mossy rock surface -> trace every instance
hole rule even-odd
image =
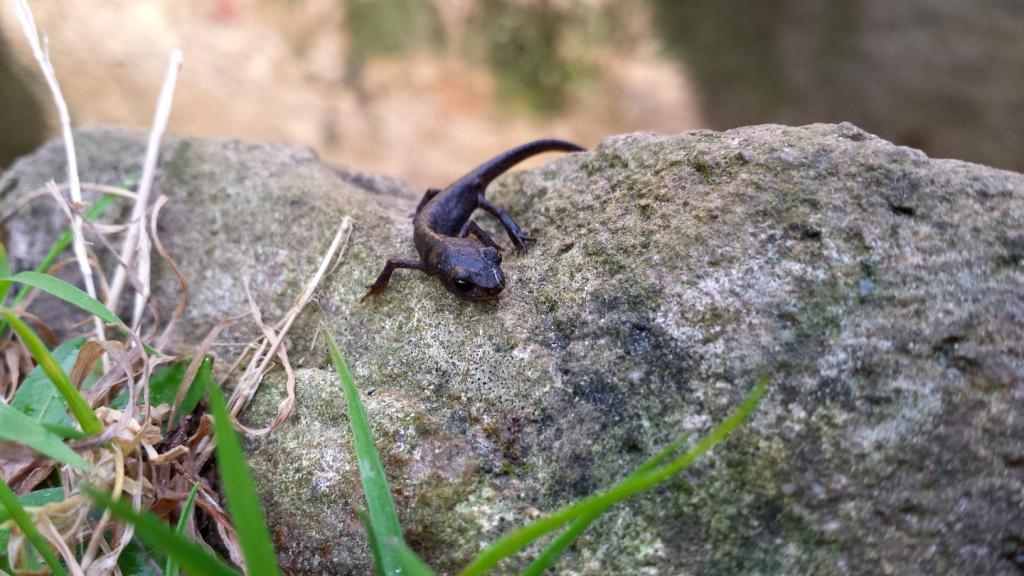
[[[723,132],[695,131],[676,135],[632,134],[608,138],[592,151],[555,158],[543,167],[502,177],[488,192],[539,239],[528,255],[505,258],[509,284],[501,300],[483,304],[458,301],[426,275],[399,270],[383,297],[361,306],[357,301],[387,258],[413,256],[410,218],[419,194],[398,181],[329,167],[305,151],[283,146],[169,137],[163,148],[157,191],[173,199],[161,218],[162,237],[192,283],[190,315],[181,326],[181,347],[197,343],[214,322],[245,310],[243,282],[248,281],[268,321],[280,318],[315,267],[343,216],[356,223],[344,257],[292,331],[288,351],[297,370],[297,412],[280,431],[248,442],[249,453],[285,568],[294,573],[368,573],[371,558],[355,511],[363,506],[343,401],[319,331],[330,330],[339,341],[362,391],[410,544],[444,572],[455,572],[485,543],[529,519],[615,482],[659,448],[684,431],[700,434],[726,415],[761,374],[774,382],[758,412],[742,431],[673,481],[612,510],[574,545],[556,567],[560,574],[1015,574],[1024,562],[1024,176],[957,161],[935,160],[845,125],[757,126]],[[83,180],[114,184],[137,172],[144,138],[106,129],[79,132]],[[44,199],[7,221],[5,233],[17,267],[29,266],[62,223]],[[64,171],[60,146],[52,143],[16,164],[0,181],[5,206]],[[269,376],[245,419],[256,426],[270,421],[283,394],[282,375]],[[178,293],[171,274],[157,270],[160,308],[169,313]],[[242,325],[220,339],[244,343],[254,332]],[[237,350],[218,347],[222,363]]]

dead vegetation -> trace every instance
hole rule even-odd
[[[41,290],[73,302],[74,289],[57,280],[25,283],[27,275],[10,275],[4,255],[5,296],[15,282],[23,288],[4,302],[7,317],[0,342],[0,393],[6,403],[38,423],[77,455],[70,463],[49,458],[22,443],[30,433],[0,443],[0,474],[26,507],[39,534],[56,550],[70,574],[121,573],[117,562],[130,554],[144,562],[159,562],[134,539],[134,526],[113,521],[108,511],[97,517],[90,514],[94,502],[82,493],[86,485],[108,490],[114,498],[126,498],[136,510],[148,510],[174,522],[194,485],[197,514],[186,519],[183,530],[191,538],[227,553],[235,564],[244,566],[237,535],[225,510],[213,466],[213,425],[200,400],[208,386],[216,385],[208,352],[222,327],[250,318],[262,333],[220,375],[220,385],[233,388],[228,407],[233,418],[245,409],[268,372],[279,364],[287,375],[287,397],[268,426],[252,430],[234,421],[236,429],[251,434],[264,434],[278,428],[294,410],[294,375],[288,357],[287,334],[333,264],[342,257],[353,227],[350,218],[344,218],[321,262],[284,318],[276,322],[265,321],[250,294],[248,312],[221,321],[186,357],[167,350],[175,327],[187,311],[189,284],[156,232],[161,209],[171,200],[153,189],[161,138],[167,126],[182,52],[172,51],[142,168],[142,176],[136,190],[79,182],[71,121],[46,49],[26,0],[14,0],[19,22],[48,83],[60,120],[69,169],[64,185],[52,181],[43,189],[28,196],[3,218],[17,217],[17,211],[32,202],[55,201],[69,220],[72,257],[65,257],[58,238],[50,256],[30,278],[51,277],[65,268],[76,267],[92,307],[105,301],[109,315],[92,313],[89,334],[59,344],[52,329],[30,310]],[[5,551],[0,549],[0,565],[17,573],[37,571],[42,565],[25,532],[8,516],[0,527],[11,529]],[[150,269],[154,262],[162,262],[177,278],[180,296],[170,317],[161,319],[152,297]],[[91,433],[81,418],[77,429],[68,417],[66,392],[53,384],[64,377],[98,422],[98,433]],[[133,202],[128,221],[108,224],[96,218],[115,197]],[[83,200],[82,189],[103,193],[103,199],[90,206]],[[130,301],[130,323],[119,320],[119,304]],[[31,333],[43,336],[34,347]],[[111,270],[104,269],[102,262],[114,262]]]

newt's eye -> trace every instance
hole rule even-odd
[[[469,280],[463,279],[457,279],[454,281],[454,285],[459,291],[466,292],[470,291],[473,287],[473,284]]]

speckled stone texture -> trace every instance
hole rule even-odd
[[[541,168],[500,178],[488,192],[539,239],[528,255],[505,257],[509,285],[501,301],[481,304],[457,301],[430,277],[400,270],[382,298],[360,306],[358,300],[387,257],[413,256],[410,219],[418,194],[394,180],[329,168],[307,152],[289,147],[191,139],[168,139],[156,188],[173,199],[161,222],[163,237],[193,284],[191,314],[180,330],[180,347],[194,346],[215,321],[244,310],[243,280],[249,280],[268,320],[277,320],[314,268],[342,216],[351,215],[356,227],[343,260],[294,329],[289,352],[299,371],[296,415],[279,431],[247,446],[285,568],[294,573],[366,574],[371,561],[356,510],[363,506],[345,408],[318,331],[328,328],[340,342],[361,389],[410,543],[444,573],[455,572],[485,543],[542,512],[610,485],[680,433],[705,431],[728,413],[761,374],[774,382],[760,409],[742,431],[673,481],[615,508],[589,530],[556,566],[559,574],[1017,574],[1024,564],[1024,176],[957,161],[933,160],[847,125],[757,126],[722,132],[695,131],[672,136],[637,134],[609,137],[591,152],[557,157]],[[79,137],[84,180],[116,183],[138,170],[142,138],[113,131],[85,131]],[[61,149],[51,143],[0,178],[4,206],[63,171]],[[38,236],[53,237],[45,200],[7,222],[8,243],[20,267],[39,257]],[[253,425],[269,422],[283,393],[281,374],[272,374],[246,417]],[[162,269],[157,281],[161,309],[173,309],[177,283]],[[244,326],[224,338],[242,342],[252,330]],[[522,561],[503,565],[502,574],[525,566]]]

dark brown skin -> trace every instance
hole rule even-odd
[[[496,217],[504,227],[517,252],[523,252],[532,241],[507,212],[486,200],[485,190],[489,183],[515,165],[529,157],[549,151],[578,152],[586,149],[569,142],[549,139],[531,142],[506,151],[476,168],[443,190],[428,189],[417,209],[414,219],[414,242],[420,260],[390,259],[363,299],[382,293],[387,286],[393,271],[399,268],[416,269],[437,277],[447,289],[458,297],[471,300],[487,300],[497,298],[505,286],[505,278],[500,266],[502,260],[501,247],[471,218],[476,209],[481,208]]]

